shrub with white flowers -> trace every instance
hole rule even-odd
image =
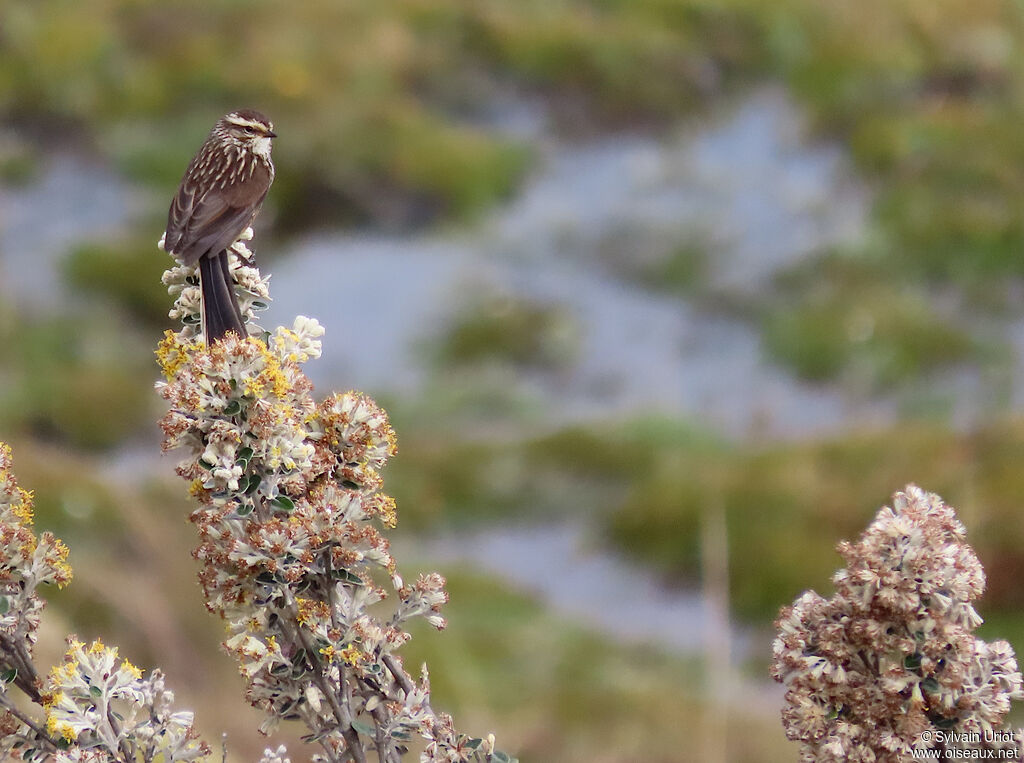
[[[1023,699],[1022,678],[1012,649],[1006,641],[986,642],[972,634],[982,621],[972,603],[984,592],[985,576],[979,560],[966,541],[966,532],[953,510],[937,496],[910,485],[893,497],[892,507],[883,507],[857,543],[842,542],[838,548],[847,565],[834,574],[835,595],[827,599],[810,590],[780,612],[773,649],[772,675],[787,687],[783,721],[788,738],[799,741],[803,761],[875,761],[895,763],[924,757],[922,750],[934,751],[944,759],[1020,759],[1022,735],[1005,724],[1012,700]]]
[[[33,532],[32,495],[19,487],[12,471],[12,449],[0,442],[0,612],[0,752],[4,759],[75,761],[193,761],[207,756],[210,748],[194,734],[192,713],[172,710],[173,694],[165,688],[162,674],[155,670],[147,677],[128,661],[118,659],[118,650],[95,641],[88,647],[71,635],[63,663],[53,668],[44,684],[33,662],[32,652],[44,603],[36,590],[47,583],[63,587],[72,579],[67,547],[48,532],[38,536]],[[14,700],[15,688],[41,708],[43,719]]]
[[[398,572],[384,532],[397,522],[395,501],[381,492],[380,469],[397,448],[386,413],[371,399],[357,392],[333,393],[317,404],[301,364],[318,357],[323,329],[314,319],[298,317],[291,328],[267,334],[252,322],[253,312],[268,295],[267,282],[252,265],[235,263],[233,272],[251,337],[243,339],[232,333],[208,347],[201,339],[199,290],[194,268],[171,267],[163,278],[176,302],[171,314],[183,320],[181,332],[168,332],[156,353],[167,380],[157,385],[170,407],[162,422],[165,449],[180,448],[186,455],[176,468],[198,505],[191,517],[199,533],[200,579],[208,609],[225,619],[229,634],[223,646],[234,656],[247,683],[246,700],[267,714],[260,731],[271,732],[281,721],[299,721],[309,728],[304,740],[321,748],[314,760],[362,762],[371,752],[380,763],[399,761],[417,736],[426,740],[420,761],[510,761],[508,755],[494,749],[493,736],[474,738],[457,732],[450,716],[433,710],[425,665],[417,682],[405,671],[398,650],[411,638],[405,627],[418,616],[440,629],[446,624],[439,611],[447,599],[442,576],[430,573],[408,584]],[[267,750],[263,761],[285,760],[285,749]],[[250,253],[240,242],[235,248],[249,260]]]
[[[247,683],[246,699],[267,714],[260,730],[266,734],[282,721],[299,721],[309,729],[305,741],[320,748],[312,760],[397,763],[419,739],[421,762],[514,761],[494,747],[494,736],[473,737],[457,732],[450,716],[432,709],[426,665],[416,681],[405,670],[397,650],[411,638],[405,627],[416,617],[443,629],[444,578],[429,573],[408,584],[399,574],[384,532],[397,523],[395,501],[381,492],[380,469],[397,448],[386,413],[369,398],[356,392],[333,394],[316,404],[301,364],[320,355],[321,326],[314,320],[298,317],[291,328],[266,334],[251,320],[268,298],[268,282],[253,265],[244,243],[237,242],[232,270],[241,309],[253,337],[242,339],[232,334],[208,348],[202,340],[197,269],[174,266],[163,275],[183,330],[167,333],[156,354],[167,379],[157,386],[171,408],[162,420],[166,448],[179,447],[187,454],[176,471],[188,481],[198,506],[191,516],[199,535],[200,580],[208,609],[225,619],[229,634],[223,646],[236,658]],[[145,674],[99,640],[87,645],[70,635],[64,659],[43,681],[31,657],[43,603],[36,590],[46,584],[66,585],[71,579],[67,548],[49,533],[32,532],[32,495],[19,487],[11,471],[11,450],[0,442],[0,754],[6,759],[74,761],[192,761],[210,758],[210,747],[195,736],[192,713],[175,711],[161,671]],[[264,763],[287,763],[286,748],[266,749]],[[16,690],[41,709],[34,714],[13,698]]]

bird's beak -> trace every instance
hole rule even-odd
[[[269,130],[266,133],[266,137],[271,138],[276,138],[277,136],[278,135],[274,132]]]

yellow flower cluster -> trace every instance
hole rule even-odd
[[[172,711],[173,694],[164,688],[162,675],[158,670],[145,679],[142,671],[125,658],[119,661],[118,648],[106,646],[98,639],[87,645],[71,635],[63,662],[51,669],[44,699],[47,732],[96,755],[84,759],[106,760],[119,759],[129,750],[131,759],[194,761],[207,757],[211,749],[194,734],[192,713]]]

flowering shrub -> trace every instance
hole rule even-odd
[[[37,537],[32,530],[32,495],[19,487],[11,469],[11,449],[0,442],[0,612],[0,724],[0,753],[6,759],[84,761],[143,760],[190,761],[206,756],[210,748],[194,736],[191,713],[172,711],[173,694],[165,688],[162,674],[156,670],[147,677],[126,659],[118,663],[118,652],[97,641],[88,647],[71,636],[64,663],[53,668],[45,687],[31,658],[43,603],[36,591],[41,584],[67,585],[72,576],[67,560],[68,549],[49,532]],[[45,723],[19,708],[11,695],[13,686],[46,711]]]
[[[474,738],[457,732],[450,716],[432,710],[426,666],[417,682],[406,672],[396,651],[411,638],[403,627],[418,616],[440,630],[446,624],[438,610],[447,599],[442,576],[428,573],[408,585],[399,574],[382,531],[397,523],[395,501],[381,493],[380,468],[397,449],[386,412],[360,393],[332,394],[317,405],[300,364],[319,356],[322,329],[315,320],[298,317],[292,327],[267,335],[251,321],[268,296],[267,280],[252,266],[236,261],[232,266],[242,312],[257,338],[229,336],[207,348],[201,338],[200,294],[194,268],[172,267],[163,276],[184,329],[167,333],[156,354],[168,381],[157,385],[171,407],[162,422],[166,448],[181,447],[188,455],[177,467],[199,505],[191,517],[199,533],[200,580],[208,608],[227,622],[226,649],[236,658],[247,683],[247,699],[267,714],[260,731],[267,733],[284,720],[301,720],[310,731],[303,739],[320,747],[313,761],[364,761],[372,751],[380,763],[394,763],[408,752],[415,737],[422,737],[420,761],[513,761],[494,747],[494,737]],[[211,748],[194,735],[192,713],[174,711],[160,670],[148,676],[99,640],[88,646],[71,635],[63,663],[52,669],[45,686],[31,658],[43,603],[36,591],[41,584],[67,585],[71,577],[66,547],[48,532],[37,537],[32,530],[31,494],[19,488],[11,470],[11,450],[0,442],[0,755],[28,760],[89,761],[191,761],[209,758]],[[45,721],[23,711],[10,697],[13,686],[45,710]],[[266,749],[265,763],[286,763],[286,749]],[[247,263],[252,253],[239,241],[233,248]],[[392,593],[395,603],[377,606]]]
[[[336,393],[316,404],[301,364],[320,355],[321,326],[313,319],[297,317],[292,328],[265,334],[252,323],[253,311],[267,295],[267,283],[252,266],[235,264],[233,272],[241,288],[241,305],[252,335],[243,339],[232,333],[209,347],[199,339],[200,296],[193,268],[173,267],[163,277],[176,301],[171,314],[183,319],[184,329],[167,335],[156,352],[167,380],[157,386],[171,408],[162,420],[166,448],[181,448],[186,455],[177,468],[198,504],[191,517],[199,534],[200,579],[208,609],[225,619],[229,633],[224,646],[234,656],[247,683],[246,698],[267,714],[260,731],[270,732],[283,720],[300,720],[309,729],[305,740],[322,748],[317,761],[364,761],[369,750],[381,761],[399,761],[416,735],[426,740],[421,761],[510,761],[494,747],[493,738],[472,738],[457,732],[450,717],[432,710],[426,668],[417,682],[407,674],[396,651],[411,638],[404,626],[418,616],[440,629],[446,624],[438,610],[447,599],[441,575],[424,575],[410,585],[399,575],[383,531],[396,523],[395,501],[382,493],[380,470],[397,447],[386,413],[369,398],[356,392]],[[267,750],[264,761],[284,760],[286,750]],[[396,603],[381,605],[392,594]],[[248,258],[244,244],[235,248]]]
[[[45,701],[48,710],[47,731],[59,735],[64,744],[75,742],[75,748],[59,756],[63,759],[88,761],[131,760],[195,761],[204,758],[211,752],[209,746],[195,737],[192,712],[172,711],[173,694],[165,688],[162,672],[155,670],[144,680],[142,671],[124,659],[118,665],[118,649],[104,646],[98,639],[88,647],[71,636],[63,664],[52,669]]]
[[[772,675],[787,687],[783,720],[788,738],[801,742],[802,761],[904,761],[933,748],[948,757],[971,757],[965,750],[986,751],[995,759],[1018,759],[1022,733],[1005,727],[1011,700],[1024,698],[1022,679],[1012,648],[1004,640],[987,643],[971,634],[982,621],[971,603],[984,592],[984,572],[954,511],[938,497],[911,485],[893,497],[893,506],[882,508],[858,542],[838,545],[847,566],[834,574],[835,595],[827,599],[810,590],[780,612],[773,649]]]

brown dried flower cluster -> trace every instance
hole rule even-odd
[[[936,496],[911,485],[879,513],[857,543],[842,542],[838,549],[847,564],[832,577],[837,592],[828,600],[809,590],[780,613],[773,649],[772,675],[787,687],[783,721],[789,738],[800,742],[803,761],[905,761],[924,750],[994,750],[1000,759],[1017,759],[1020,751],[1020,734],[1004,726],[1011,700],[1023,698],[1022,680],[1012,648],[1004,640],[987,643],[972,634],[982,621],[971,603],[984,592],[984,572],[953,509]]]

